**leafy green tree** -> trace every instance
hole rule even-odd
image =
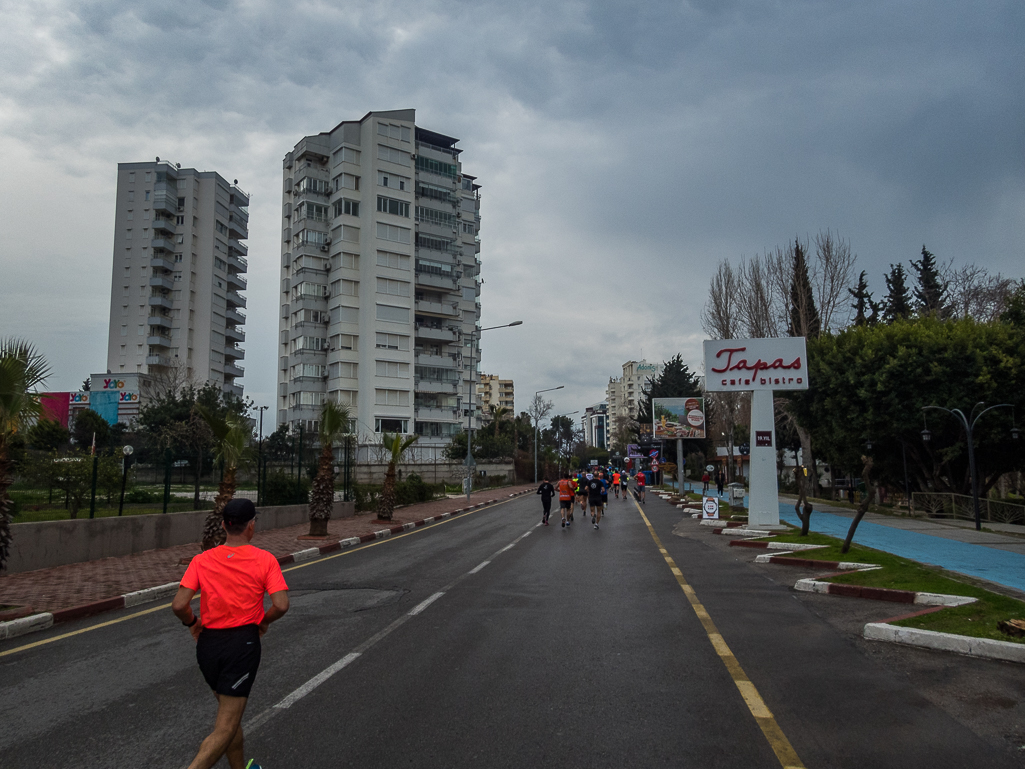
[[[55,451],[65,447],[70,439],[70,431],[54,420],[41,418],[28,430],[27,439],[28,444],[32,449],[46,451]]]
[[[75,519],[83,506],[87,503],[91,493],[92,485],[93,456],[87,451],[74,449],[66,452],[54,452],[34,458],[26,469],[26,475],[38,485],[50,487],[63,491],[67,495],[70,518]],[[121,473],[119,460],[109,455],[97,455],[97,490],[110,498],[110,489],[115,487],[120,490]]]
[[[313,481],[309,505],[310,529],[309,536],[326,536],[334,501],[334,458],[333,449],[335,441],[348,431],[349,419],[349,410],[333,401],[327,400],[323,406],[319,423],[319,435],[320,451],[317,473]]]
[[[1007,305],[1000,317],[1000,322],[1025,330],[1025,280],[1020,280],[1008,299]]]
[[[914,291],[917,312],[922,315],[931,314],[937,314],[943,317],[948,314],[945,301],[945,296],[947,292],[947,284],[943,281],[934,255],[923,245],[920,260],[910,262],[917,275],[917,286]]]
[[[14,338],[0,339],[0,572],[5,569],[12,537],[10,525],[13,503],[9,494],[16,449],[24,443],[22,434],[41,412],[38,389],[49,375],[50,369],[42,355],[28,342]]]
[[[382,446],[391,453],[381,494],[378,503],[378,517],[383,520],[391,520],[396,502],[396,469],[406,450],[418,439],[418,435],[403,436],[402,434],[392,434],[384,433],[382,437]]]
[[[225,541],[226,535],[221,523],[223,510],[228,501],[232,500],[236,487],[236,474],[238,469],[248,458],[249,446],[252,436],[251,427],[245,418],[233,413],[222,416],[212,412],[198,402],[195,407],[200,416],[206,421],[213,435],[215,458],[222,465],[223,473],[214,502],[214,507],[205,521],[201,547],[204,551],[221,544]]]
[[[790,290],[790,313],[789,332],[791,336],[802,336],[810,339],[818,336],[821,329],[821,322],[816,306],[808,268],[805,250],[799,240],[795,239],[793,258],[792,280]]]
[[[668,361],[664,362],[662,371],[657,377],[649,377],[642,388],[642,396],[639,400],[637,421],[641,424],[653,424],[653,398],[701,397],[700,379],[683,361],[680,353]]]
[[[108,448],[110,436],[110,424],[96,412],[90,409],[82,409],[73,419],[71,425],[71,437],[76,447],[80,449],[90,449],[93,444],[93,437],[95,434],[95,444],[98,450]]]
[[[883,303],[883,319],[887,324],[910,317],[911,313],[911,304],[906,282],[906,272],[901,264],[891,265],[890,272],[884,277],[887,288],[887,295]]]
[[[278,461],[290,460],[293,457],[295,450],[292,437],[287,424],[283,424],[278,427],[268,436],[264,439],[263,452],[265,458]]]
[[[855,301],[851,306],[855,311],[855,325],[867,325],[876,322],[879,308],[872,298],[872,294],[868,289],[865,270],[860,273],[857,287],[853,289],[847,288],[848,292]]]
[[[906,451],[909,479],[914,488],[970,494],[966,440],[956,421],[930,412],[927,419],[934,438],[927,444],[921,440],[924,406],[935,405],[969,411],[976,402],[1014,404],[1018,413],[1025,413],[1025,341],[1018,329],[1003,323],[982,324],[970,319],[943,321],[934,315],[887,325],[852,327],[834,336],[827,335],[808,343],[809,390],[788,394],[797,423],[811,431],[818,448],[834,467],[856,475],[862,471],[866,444],[870,442],[876,481],[900,488],[904,486],[903,458]],[[1014,442],[1010,435],[1012,414],[1006,409],[988,413],[975,427],[976,453],[982,493],[988,491],[1002,474],[1025,467],[1021,442]]]

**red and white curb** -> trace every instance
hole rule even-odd
[[[179,583],[173,582],[53,612],[42,612],[0,623],[0,641],[47,629],[57,623],[80,619],[107,611],[127,608],[173,596],[177,591]],[[399,534],[496,503],[499,499],[491,499],[471,506],[413,522],[391,527],[357,537],[351,537],[314,548],[310,548],[279,557],[278,564],[285,565],[307,561],[332,552]],[[511,498],[533,492],[526,490],[507,495]]]

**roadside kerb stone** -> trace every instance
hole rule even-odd
[[[867,640],[881,641],[955,653],[973,657],[1019,663],[1025,663],[1025,645],[992,639],[978,638],[913,628],[900,627],[884,623],[869,623],[864,626],[863,637]]]
[[[179,582],[173,582],[53,612],[43,612],[0,623],[0,641],[47,629],[57,623],[83,618],[107,611],[131,607],[171,596],[178,590]],[[335,551],[384,538],[500,502],[497,498],[424,519],[395,526],[358,537],[351,537],[314,548],[309,548],[276,558],[280,566],[307,561]],[[528,490],[509,494],[508,499],[534,492]]]

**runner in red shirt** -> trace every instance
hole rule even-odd
[[[638,471],[636,475],[636,484],[638,496],[643,504],[646,504],[645,494],[646,482],[646,477],[644,471]]]
[[[244,769],[244,749],[241,722],[249,694],[259,666],[261,653],[260,640],[270,624],[283,616],[289,608],[288,589],[276,558],[268,552],[249,545],[255,530],[256,508],[249,499],[232,499],[223,509],[223,525],[227,534],[225,544],[201,553],[192,559],[172,604],[172,611],[190,631],[197,643],[197,660],[202,673],[218,700],[218,709],[214,731],[204,739],[189,769],[209,769],[226,754],[231,769]],[[192,612],[191,601],[198,590],[200,594],[200,617]],[[263,604],[265,592],[270,595],[272,606],[265,613]],[[260,768],[251,760],[250,769]]]

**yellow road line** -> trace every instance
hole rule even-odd
[[[703,627],[713,647],[727,669],[741,696],[784,769],[805,769],[803,764],[754,685],[745,673],[692,588],[686,581],[681,572],[657,535],[651,523],[637,502],[633,500],[653,539]]]
[[[511,498],[491,505],[444,519],[425,526],[416,528],[404,533],[350,548],[336,554],[315,559],[282,570],[288,572],[326,561],[344,555],[359,551],[413,534],[431,529],[438,525],[462,519],[471,514],[484,511],[512,501],[517,498]],[[170,607],[170,602],[116,619],[107,621],[0,652],[0,657],[31,649],[142,616]]]

